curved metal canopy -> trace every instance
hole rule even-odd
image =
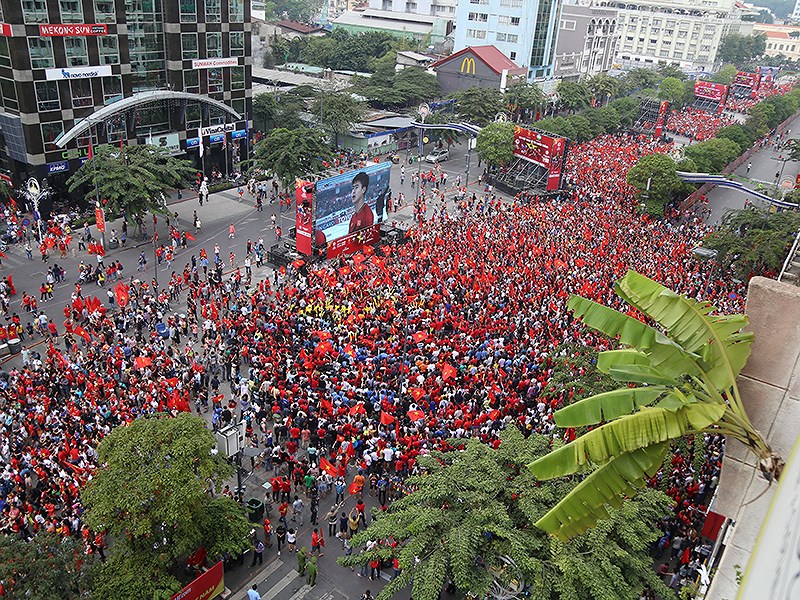
[[[168,90],[154,90],[156,91],[141,92],[103,107],[78,122],[69,130],[58,136],[53,143],[62,149],[68,143],[94,126],[104,121],[113,115],[150,103],[165,100],[191,100],[208,104],[230,114],[238,120],[242,119],[242,115],[224,103],[205,96],[185,92]]]

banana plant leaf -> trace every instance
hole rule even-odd
[[[611,420],[632,413],[640,407],[652,404],[668,391],[667,387],[659,386],[648,386],[650,387],[624,388],[595,395],[578,401],[557,411],[554,415],[555,421],[558,426],[563,428],[588,426]]]
[[[565,542],[591,528],[598,520],[609,516],[607,505],[618,509],[622,504],[623,498],[631,496],[645,485],[645,477],[651,477],[656,473],[664,458],[668,443],[660,443],[624,454],[598,468],[590,474],[554,507],[536,522],[536,526],[556,536]]]
[[[753,334],[741,331],[748,323],[747,315],[710,315],[717,308],[709,303],[700,302],[681,296],[658,283],[633,271],[629,271],[626,275],[615,283],[615,289],[622,298],[661,325],[666,331],[668,336],[687,352],[700,355],[699,366],[706,372],[710,380],[718,390],[727,390],[733,386],[750,353]]]
[[[645,407],[633,414],[619,418],[590,431],[566,445],[553,451],[531,463],[529,467],[538,479],[545,480],[572,474],[606,462],[627,453],[680,437],[690,432],[701,430],[718,422],[728,408],[723,404],[693,403],[675,411],[654,407]]]
[[[696,361],[699,357],[687,351],[656,329],[634,318],[598,303],[572,294],[567,305],[587,326],[599,331],[612,338],[619,336],[620,343],[626,346],[634,347],[648,356],[653,367],[675,378],[687,375],[697,375],[699,371]]]

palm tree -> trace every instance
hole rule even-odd
[[[587,530],[608,515],[608,507],[617,507],[658,471],[671,440],[704,432],[727,435],[741,441],[758,456],[761,470],[770,481],[779,478],[784,463],[750,422],[743,405],[736,379],[749,357],[753,333],[741,331],[748,323],[747,315],[718,315],[713,305],[684,297],[631,270],[614,285],[619,297],[660,326],[660,330],[635,318],[575,295],[567,304],[585,324],[613,338],[618,336],[623,348],[598,354],[598,368],[626,386],[586,398],[555,413],[556,424],[567,428],[597,426],[575,440],[528,465],[538,479],[548,479],[590,471],[583,481],[535,524],[565,541]]]

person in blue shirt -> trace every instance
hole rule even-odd
[[[262,598],[257,589],[257,584],[253,584],[252,588],[247,592],[248,598],[248,600],[262,600]]]

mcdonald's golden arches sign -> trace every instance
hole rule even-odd
[[[475,60],[472,56],[468,56],[463,58],[460,69],[460,73],[467,74],[476,75],[476,65]]]

